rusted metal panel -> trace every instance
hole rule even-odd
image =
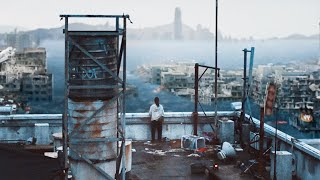
[[[105,108],[95,116],[93,117],[91,122],[87,124],[76,134],[70,138],[70,142],[71,148],[80,154],[85,154],[89,159],[98,160],[104,160],[116,158],[117,154],[116,143],[112,142],[85,142],[89,139],[93,140],[97,138],[109,138],[116,137],[117,131],[117,105],[116,101],[112,101],[110,105]],[[74,131],[89,117],[91,116],[99,109],[104,105],[105,101],[92,101],[80,102],[69,100],[68,106],[69,110],[69,121],[68,119],[69,127],[69,132]],[[77,156],[73,156],[71,153],[71,157],[77,159]],[[83,140],[83,143],[80,141]]]
[[[75,86],[77,87],[86,86],[87,88],[70,89],[69,98],[74,99],[86,100],[87,99],[93,100],[102,99],[111,99],[117,92],[117,88],[111,85],[117,85],[117,82],[113,74],[116,74],[117,70],[117,58],[116,53],[118,49],[117,44],[117,36],[113,35],[105,36],[98,36],[94,34],[89,34],[95,32],[87,32],[82,35],[70,35],[71,45],[71,50],[69,54],[70,61],[69,66],[69,80],[70,86]],[[106,86],[106,85],[111,86],[111,88]],[[95,87],[90,89],[90,86]],[[98,86],[102,87],[97,89]],[[104,86],[106,88],[101,88]]]

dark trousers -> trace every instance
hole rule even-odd
[[[155,133],[157,129],[158,132],[158,140],[161,140],[162,138],[162,120],[160,119],[158,120],[152,120],[151,123],[151,128],[152,140],[155,140]]]

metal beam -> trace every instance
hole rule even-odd
[[[65,97],[64,104],[64,110],[62,124],[62,130],[63,150],[63,156],[64,163],[63,161],[65,171],[64,174],[64,179],[67,180],[68,178],[68,134],[68,102],[67,100],[69,92],[68,85],[69,87],[69,79],[68,66],[66,66],[67,65],[69,64],[69,45],[68,36],[69,38],[68,31],[68,17],[66,17],[65,20],[65,31],[66,29],[65,37],[65,81],[65,88],[64,93]]]
[[[89,85],[81,86],[77,85],[79,86],[72,85],[74,86],[69,86],[69,89],[110,89],[117,88],[121,88],[121,86],[119,85]]]
[[[71,142],[70,141],[70,145],[79,144],[89,143],[96,142],[116,142],[122,139],[120,138],[116,138],[111,137],[107,138],[97,138],[83,139],[79,139],[73,138]]]
[[[122,54],[123,56],[124,42],[124,38],[122,37],[120,48],[120,51],[118,57],[117,71],[119,75],[119,73],[121,64]]]
[[[126,171],[126,166],[125,145],[126,127],[126,121],[125,117],[126,109],[126,100],[125,96],[126,88],[126,18],[124,18],[123,21],[123,23],[124,31],[122,39],[123,37],[123,81],[122,83],[123,87],[122,106],[122,123],[121,121],[122,129],[122,138],[123,136],[122,143],[122,153],[123,151],[124,155],[122,155],[122,172],[121,170],[122,179],[124,180],[126,179],[125,175]]]
[[[68,17],[81,18],[129,18],[129,15],[73,15],[67,14],[63,14],[59,16],[62,18]]]
[[[194,110],[193,114],[194,118],[194,135],[197,135],[197,131],[198,119],[198,87],[199,77],[198,79],[199,73],[199,65],[200,64],[196,63],[194,68],[195,68],[194,86],[195,91],[194,104]]]
[[[115,35],[115,36],[122,35],[122,33],[119,29],[119,31],[69,31],[69,35],[72,36],[76,35],[85,36],[100,36]],[[65,31],[64,32],[65,34]]]

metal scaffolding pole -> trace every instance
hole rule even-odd
[[[65,171],[64,172],[64,179],[67,180],[68,178],[68,168],[69,170],[68,163],[68,154],[67,150],[68,144],[67,138],[68,140],[68,128],[67,124],[68,118],[68,98],[69,89],[68,87],[69,85],[67,80],[69,79],[68,66],[65,66],[65,83],[64,98],[65,96],[64,103],[64,111],[62,125],[62,129],[63,147],[63,156],[64,163],[63,161]],[[65,64],[69,64],[69,55],[68,36],[68,17],[65,17]]]
[[[194,111],[193,115],[194,121],[194,135],[197,135],[197,131],[198,119],[198,85],[199,79],[198,81],[199,73],[199,65],[200,64],[196,63],[194,68],[195,68],[194,86],[195,91],[194,104]]]
[[[214,124],[216,128],[217,124],[217,118],[218,120],[217,113],[217,106],[218,90],[217,86],[218,76],[217,78],[218,74],[218,58],[217,54],[218,48],[218,42],[217,44],[218,40],[218,0],[216,0],[216,19],[215,36],[215,97],[214,101],[215,111],[215,117]]]
[[[198,114],[198,104],[199,104],[202,110],[206,117],[206,114],[200,103],[198,95],[199,87],[199,82],[208,69],[214,69],[219,72],[220,70],[218,67],[217,69],[214,67],[203,65],[199,65],[201,64],[196,63],[194,67],[195,69],[194,86],[195,93],[194,102],[194,110],[193,114],[194,122],[194,135],[197,135],[198,119],[199,119]],[[205,68],[205,69],[199,77],[199,67]],[[210,125],[214,132],[214,128]],[[217,74],[219,74],[218,72]]]
[[[123,87],[122,102],[122,139],[123,137],[122,144],[122,153],[123,151],[122,160],[122,172],[121,170],[122,175],[122,179],[125,180],[125,174],[126,170],[125,166],[126,164],[125,159],[126,161],[125,150],[125,134],[126,136],[125,130],[126,126],[125,115],[126,110],[125,107],[126,101],[125,101],[126,83],[126,20],[124,17],[123,21],[123,25],[124,29],[123,34],[123,45],[124,49],[123,54],[123,81],[122,85]]]

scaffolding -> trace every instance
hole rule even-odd
[[[194,131],[193,129],[194,135],[198,135],[198,130],[197,132],[198,126],[198,104],[199,104],[205,116],[207,116],[199,100],[199,82],[208,69],[214,69],[215,71],[215,76],[219,76],[219,74],[220,68],[210,67],[212,66],[201,65],[197,63],[196,62],[194,68],[195,68],[194,87],[195,92],[194,103],[194,110],[193,114],[194,124]],[[215,106],[215,116],[214,123],[212,124],[216,125],[218,117],[217,116],[217,106]],[[199,67],[204,68],[206,68],[205,69],[199,77]],[[214,85],[216,90],[215,90],[216,92],[217,88],[218,85],[216,80]],[[217,93],[215,93],[215,102],[217,99]],[[214,131],[214,129],[210,122],[210,125],[213,131]],[[209,98],[210,100],[211,102],[211,98]],[[217,79],[217,77],[214,78]]]
[[[76,155],[78,161],[89,166],[105,179],[125,179],[126,166],[125,147],[125,130],[126,124],[125,115],[126,111],[125,107],[126,75],[126,27],[127,19],[131,22],[128,15],[60,15],[60,18],[65,20],[65,29],[64,27],[65,41],[65,96],[62,132],[63,136],[63,149],[65,173],[65,179],[67,179],[69,166],[69,160],[68,153]],[[97,165],[97,160],[93,160],[87,157],[85,153],[79,152],[79,144],[86,147],[91,148],[90,144],[99,143],[103,145],[110,143],[116,151],[114,160],[116,167],[115,174],[108,174],[102,166]],[[100,118],[96,116],[100,113],[108,113],[108,107],[113,106],[110,104],[115,104],[116,114],[114,116],[116,120],[116,136],[104,137],[97,137],[92,135],[86,139],[77,139],[76,136],[82,133],[87,129],[91,129],[88,126],[99,124],[101,122],[93,122]],[[99,99],[108,99],[98,106],[94,107],[94,111],[90,115],[86,115],[84,119],[73,127],[70,132],[69,122],[71,117],[69,110],[70,98],[75,98],[75,96],[86,96],[85,99],[91,99],[95,96]],[[109,31],[77,31],[69,30],[69,18],[107,18],[115,20],[115,30]],[[89,47],[103,46],[105,50],[103,60],[96,56],[97,50],[88,48]],[[108,60],[110,52],[114,52],[113,58],[116,63],[110,64]],[[82,54],[81,58],[77,57],[80,61],[75,63],[76,58],[72,59],[72,53]],[[98,83],[101,81],[92,81],[92,80],[104,78],[101,84]],[[85,83],[75,83],[76,79],[79,82],[84,79]],[[93,70],[88,70],[89,67],[97,67]],[[119,151],[118,144],[121,140],[121,147]],[[85,66],[81,65],[82,62],[88,63]],[[122,69],[122,78],[120,71]],[[97,44],[91,45],[92,42]],[[122,27],[120,24],[122,19]],[[81,170],[87,171],[85,168]],[[107,150],[105,153],[109,153]],[[85,103],[79,102],[86,105]]]

